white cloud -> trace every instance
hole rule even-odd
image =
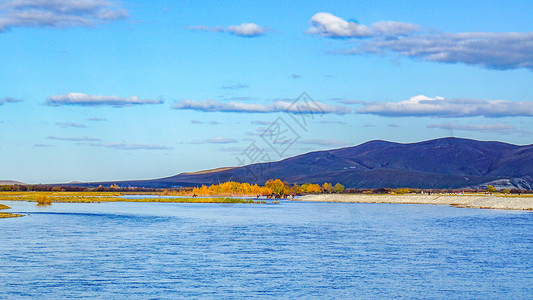
[[[72,105],[87,106],[106,106],[121,107],[134,105],[155,104],[160,104],[164,102],[162,100],[144,99],[140,99],[134,96],[125,98],[125,97],[110,96],[94,95],[90,95],[79,93],[69,93],[67,94],[59,95],[55,95],[51,96],[47,99],[46,104],[50,106]]]
[[[491,69],[498,69],[502,70],[524,68],[533,71],[533,32],[475,32],[453,33],[437,32],[433,30],[421,31],[421,25],[391,21],[381,21],[368,26],[345,20],[329,13],[320,12],[314,15],[311,19],[308,33],[330,38],[353,38],[366,40],[356,42],[356,47],[333,52],[348,55],[370,54],[385,55],[390,54],[433,62],[448,63],[461,63],[469,65],[475,65]]]
[[[277,101],[271,104],[258,104],[235,102],[221,102],[213,100],[196,101],[187,99],[177,102],[173,107],[174,109],[183,110],[192,110],[208,112],[230,112],[253,113],[271,113],[278,112],[301,113],[324,113],[345,114],[352,113],[351,109],[345,106],[337,106],[329,105],[319,102],[307,101],[297,102]]]
[[[246,37],[257,37],[265,34],[270,30],[266,27],[262,27],[254,23],[243,23],[239,25],[234,25],[226,27],[218,26],[213,27],[205,26],[199,25],[201,26],[188,26],[189,29],[195,31],[205,31],[225,33],[229,33],[237,36]]]
[[[316,34],[324,37],[337,38],[367,38],[380,36],[384,36],[388,37],[393,36],[397,36],[409,34],[420,30],[420,26],[415,24],[390,21],[381,21],[368,26],[351,21],[347,21],[330,13],[323,12],[319,12],[312,17],[310,21],[310,27],[307,31],[308,34]]]
[[[231,33],[235,35],[249,37],[253,37],[262,35],[266,33],[266,28],[260,26],[254,23],[243,23],[243,24],[236,26],[231,26],[227,27],[226,31]]]
[[[532,116],[533,116],[533,101],[527,101],[519,102],[504,100],[494,100],[472,99],[463,98],[447,99],[440,97],[429,98],[423,95],[419,95],[404,101],[396,102],[363,103],[364,106],[356,109],[356,113],[369,114],[397,117],[407,116],[424,117],[430,116],[437,117],[473,117],[477,116],[492,117]]]
[[[10,97],[3,97],[5,98],[0,98],[0,105],[7,104],[7,103],[11,103],[22,102],[22,100]]]
[[[104,0],[8,0],[0,3],[0,9],[3,13],[0,16],[0,32],[12,27],[44,27],[55,28],[78,27],[89,27],[101,22],[119,20],[128,17],[127,11],[121,7],[117,2]]]

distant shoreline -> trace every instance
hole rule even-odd
[[[522,210],[533,211],[533,197],[507,196],[481,195],[423,195],[415,194],[393,195],[365,195],[359,194],[355,195],[345,194],[320,194],[318,195],[307,195],[293,200],[295,201],[318,202],[366,203],[380,203],[403,204],[420,204],[447,205],[464,208],[491,209],[516,210]]]

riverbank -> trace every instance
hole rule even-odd
[[[17,217],[21,217],[24,216],[20,214],[16,214],[10,213],[0,212],[0,219],[3,218],[10,218]],[[0,210],[5,209],[10,209],[10,207],[2,204],[0,204]]]
[[[533,197],[521,196],[514,196],[476,195],[423,195],[415,194],[393,195],[365,195],[359,194],[355,195],[341,194],[321,194],[319,195],[307,195],[293,200],[296,201],[329,202],[362,203],[382,203],[405,204],[422,204],[445,205],[450,205],[456,207],[468,208],[489,209],[520,210],[533,210]]]

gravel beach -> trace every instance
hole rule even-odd
[[[395,195],[365,195],[359,194],[355,195],[333,194],[322,194],[318,195],[307,195],[293,200],[296,201],[333,202],[364,203],[386,203],[409,204],[422,204],[449,205],[457,207],[471,208],[494,209],[519,210],[533,210],[533,197],[482,195],[421,195],[417,194]]]

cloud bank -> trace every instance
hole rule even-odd
[[[446,99],[442,97],[437,97],[431,98],[423,95],[419,95],[404,101],[394,102],[365,103],[363,107],[356,109],[356,113],[395,117],[425,117],[429,116],[438,117],[475,117],[480,116],[492,118],[499,117],[533,116],[533,101],[527,101],[519,102],[504,100],[492,100],[461,98]]]
[[[345,20],[329,13],[320,12],[314,15],[310,21],[310,26],[307,33],[329,38],[350,38],[356,40],[356,46],[349,49],[340,50],[334,53],[349,55],[373,54],[380,55],[394,55],[432,62],[473,65],[491,69],[506,70],[524,68],[533,71],[533,32],[474,32],[452,33],[429,31],[422,31],[420,25],[390,21],[381,21],[368,26]]]
[[[521,33],[507,33],[434,33],[400,37],[393,39],[377,39],[363,43],[356,47],[344,52],[346,54],[376,54],[381,55],[390,54],[419,59],[430,62],[451,63],[460,63],[480,66],[486,68],[503,70],[525,68],[533,71],[533,32]]]
[[[347,114],[352,112],[352,110],[345,106],[335,106],[317,102],[297,102],[277,101],[271,104],[256,104],[236,102],[221,102],[213,100],[196,101],[187,99],[177,102],[173,107],[174,109],[181,110],[193,110],[207,112],[226,112],[249,113],[273,113],[278,112],[301,113],[320,113]]]
[[[94,95],[90,95],[79,93],[69,93],[67,94],[59,95],[55,95],[48,97],[46,104],[50,106],[75,105],[82,106],[105,106],[122,107],[135,105],[158,104],[164,103],[162,100],[145,99],[141,99],[135,96],[126,98],[124,97],[110,96]]]
[[[0,16],[0,32],[16,27],[36,28],[40,27],[55,28],[80,27],[90,27],[98,23],[109,21],[114,21],[124,19],[128,17],[128,12],[115,1],[99,0],[9,0],[0,2],[0,9],[3,13]]]
[[[243,23],[240,25],[234,25],[226,27],[218,26],[213,27],[205,26],[199,25],[201,26],[188,26],[189,29],[193,31],[206,31],[220,33],[227,33],[243,37],[257,37],[265,34],[270,30],[266,27],[262,27],[254,23]]]

